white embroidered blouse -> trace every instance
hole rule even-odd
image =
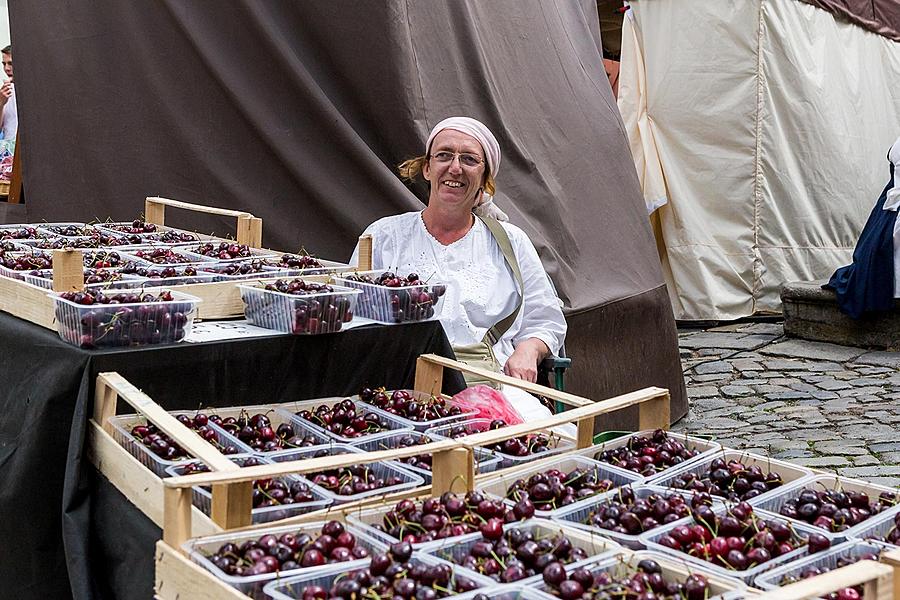
[[[424,281],[447,283],[447,288],[439,318],[452,345],[465,345],[481,342],[488,329],[511,313],[516,308],[519,292],[514,277],[498,245],[484,223],[479,218],[463,238],[447,246],[440,243],[427,231],[419,211],[379,219],[366,228],[365,233],[373,235],[373,268],[392,270],[404,276],[415,271]],[[555,293],[531,241],[520,228],[504,221],[503,226],[507,232],[522,275],[525,290],[522,308],[514,323],[493,348],[500,365],[504,364],[520,341],[530,338],[537,338],[545,342],[554,355],[558,352],[565,338],[566,324]],[[358,252],[357,246],[350,262],[356,265]]]

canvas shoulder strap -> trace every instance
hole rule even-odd
[[[519,289],[524,293],[524,285],[518,262],[514,253],[510,239],[506,231],[500,222],[490,217],[477,216],[487,227],[498,244],[505,259],[512,272]],[[513,312],[490,328],[481,342],[486,342],[493,346],[509,329],[516,319],[521,309],[524,296],[520,294],[517,305]]]

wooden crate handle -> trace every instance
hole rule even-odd
[[[66,250],[54,250],[52,262],[53,277],[52,290],[58,292],[81,290],[84,286],[84,254],[77,250],[70,249]]]
[[[893,551],[885,552],[881,557],[881,561],[890,566],[893,567],[893,599],[900,599],[900,550],[891,550]]]
[[[373,236],[370,234],[366,234],[359,237],[358,268],[359,271],[371,271],[373,268]]]
[[[145,201],[144,218],[146,222],[158,225],[165,225],[165,206],[198,212],[237,218],[236,235],[237,242],[255,248],[260,248],[262,244],[262,220],[245,211],[239,211],[206,206],[159,197],[147,197]]]
[[[863,597],[867,600],[891,600],[893,596],[893,570],[890,566],[869,560],[862,560],[853,564],[818,575],[777,589],[757,596],[757,600],[801,600],[809,598],[815,598],[838,590],[842,588],[855,586],[860,584],[864,585],[864,592]]]

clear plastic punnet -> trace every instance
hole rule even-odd
[[[410,533],[420,533],[424,530],[417,522],[408,527],[405,526],[405,519],[399,518],[397,513],[399,502],[390,502],[386,504],[373,506],[369,505],[346,511],[346,521],[368,530],[373,535],[389,543],[395,543],[402,540],[390,531],[396,526],[400,526],[400,535],[405,536]],[[475,516],[475,520],[466,521],[471,525],[463,534],[436,539],[458,540],[468,535],[478,532],[478,526],[483,520]],[[487,493],[481,493],[482,498],[498,503],[509,509],[506,505],[502,503],[502,499]],[[422,541],[410,541],[416,550],[436,541],[433,539]],[[421,509],[427,499],[420,498],[413,501],[418,509]],[[466,494],[454,494],[457,499],[465,500]]]
[[[118,289],[140,287],[146,278],[121,273],[115,269],[93,270],[95,269],[84,269],[84,276],[86,281],[98,271],[105,271],[105,274],[98,274],[104,280],[93,283],[86,283],[85,287],[90,290]],[[23,275],[23,280],[33,285],[47,289],[51,289],[53,284],[53,271],[50,269],[31,271]]]
[[[683,445],[689,451],[696,452],[696,456],[669,467],[654,467],[653,474],[641,473],[648,479],[662,476],[684,466],[703,459],[722,449],[722,445],[709,440],[671,431],[664,431],[663,434],[667,441],[676,442]],[[657,432],[654,430],[645,430],[627,434],[580,451],[578,453],[603,462],[610,462],[601,457],[604,452],[616,451],[621,448],[633,446],[638,438],[651,438]],[[634,469],[628,469],[637,472],[642,472]],[[615,465],[625,469],[622,465]]]
[[[414,431],[406,431],[389,434],[385,436],[352,444],[365,452],[396,449],[418,444],[422,444],[437,441],[437,438],[431,438],[423,433]],[[501,460],[486,450],[476,448],[474,454],[476,473],[482,474],[492,472],[496,469]],[[417,460],[415,464],[409,462],[405,459],[394,461],[403,468],[416,474],[423,478],[425,484],[431,484],[432,479],[431,462],[431,455],[427,455],[425,462],[427,469],[420,466],[421,462]]]
[[[818,553],[790,563],[779,566],[756,577],[753,583],[754,587],[764,590],[772,590],[794,582],[800,580],[804,572],[810,569],[817,569],[821,572],[830,571],[865,558],[875,557],[876,561],[885,548],[878,545],[853,540],[845,542],[834,547],[827,551]]]
[[[239,284],[240,293],[245,305],[244,315],[252,324],[268,329],[299,335],[330,333],[339,332],[343,325],[353,319],[359,291],[339,286],[331,286],[333,291],[328,291],[303,295],[298,295],[270,290],[258,285],[254,286]]]
[[[582,560],[565,562],[573,567],[584,565],[621,553],[621,546],[615,541],[592,532],[539,518],[534,518],[526,521],[505,525],[504,534],[515,529],[528,532],[534,536],[535,542],[562,534],[567,537],[571,543],[572,548],[581,548],[588,556]],[[462,563],[474,545],[485,539],[479,532],[462,537],[431,542],[421,547],[420,552],[432,555],[455,564],[465,571],[489,577],[483,573],[464,567]],[[541,581],[541,572],[518,581],[517,583],[528,585]],[[500,585],[500,581],[494,583]]]
[[[168,477],[166,469],[171,466],[194,460],[194,457],[187,456],[176,460],[166,460],[153,453],[149,448],[145,446],[131,434],[132,428],[137,425],[147,425],[147,420],[141,415],[133,414],[109,417],[109,422],[113,430],[113,438],[144,465],[160,477]],[[250,453],[252,449],[235,438],[218,428],[212,426],[210,427],[215,433],[215,446],[221,451],[229,447],[235,448],[234,454]],[[198,411],[169,411],[172,416],[184,415],[192,418]]]
[[[65,223],[44,223],[39,225],[38,228],[41,232],[46,234],[51,237],[61,236],[64,237],[90,237],[98,234],[99,230],[94,226],[79,222],[69,222]]]
[[[13,279],[24,280],[24,275],[33,270],[47,269],[52,267],[52,254],[48,252],[35,249],[24,251],[17,251],[7,252],[0,256],[0,274]]]
[[[892,512],[882,513],[866,521],[863,527],[855,529],[853,538],[880,545],[893,549],[900,549],[900,513],[891,511]]]
[[[226,533],[200,538],[190,539],[181,546],[192,560],[212,573],[219,579],[252,598],[261,600],[266,597],[263,592],[263,586],[269,582],[302,574],[306,575],[331,571],[338,567],[349,570],[368,564],[368,558],[342,562],[333,562],[317,567],[309,567],[294,569],[259,575],[241,576],[229,575],[212,562],[211,558],[225,543],[232,543],[238,546],[247,541],[258,540],[263,536],[270,535],[280,538],[286,534],[299,535],[307,534],[314,540],[319,536],[326,521],[318,521],[302,524],[271,527],[238,533]],[[362,530],[350,525],[344,525],[344,530],[354,535],[356,546],[364,548],[371,554],[387,551],[388,545]]]
[[[568,523],[574,527],[592,530],[617,541],[627,548],[634,550],[641,550],[646,548],[640,538],[643,534],[652,532],[657,528],[642,530],[634,534],[623,533],[591,524],[590,518],[598,509],[611,503],[622,501],[622,493],[623,487],[606,493],[583,500],[555,511],[551,515],[551,520]],[[656,495],[668,500],[675,496],[680,496],[689,507],[693,493],[685,490],[677,490],[639,485],[632,488],[635,500],[646,500]],[[713,506],[722,506],[722,501],[713,497]],[[678,520],[678,522],[689,522],[689,516]],[[667,523],[658,525],[663,528]]]
[[[691,474],[706,478],[709,474],[711,465],[717,458],[726,462],[733,461],[740,461],[747,469],[757,465],[765,475],[776,474],[780,477],[781,485],[767,486],[769,490],[746,500],[755,506],[760,502],[776,493],[783,485],[812,476],[812,470],[794,464],[751,453],[723,448],[704,458],[682,465],[677,468],[646,479],[644,483],[655,486],[677,488],[679,481],[684,481],[684,474]]]
[[[597,481],[608,480],[611,486],[601,490],[591,497],[604,494],[619,487],[639,484],[643,479],[640,475],[580,456],[564,456],[550,464],[544,464],[506,470],[482,482],[478,487],[483,491],[505,498],[508,504],[513,505],[520,499],[519,493],[513,488],[518,481],[526,481],[532,476],[552,469],[560,471],[565,475],[572,473],[577,469],[582,471],[582,475],[576,475],[575,478],[589,476]],[[550,510],[542,509],[534,511],[536,516],[548,518],[579,502],[588,501],[586,496],[569,504],[556,506],[554,501],[548,501],[555,506]],[[537,506],[543,506],[541,499],[530,496],[531,501]],[[574,482],[564,478],[561,483],[565,486]]]
[[[416,285],[392,287],[354,280],[355,276],[370,277],[374,280],[386,271],[367,271],[354,274],[346,273],[334,276],[335,282],[341,285],[361,290],[362,294],[358,304],[358,315],[381,323],[390,324],[430,320],[436,318],[440,313],[440,309],[446,289],[446,285],[438,282],[428,282]]]
[[[419,476],[391,462],[376,462],[362,465],[353,465],[378,479],[385,480],[390,477],[398,478],[399,483],[357,493],[345,494],[327,488],[323,485],[316,482],[316,473],[307,473],[297,476],[309,483],[325,497],[335,504],[353,502],[383,496],[400,491],[413,489],[424,485],[424,480]],[[269,454],[268,458],[275,462],[286,462],[311,459],[323,456],[332,456],[345,454],[362,453],[361,449],[345,444],[330,444],[332,445],[315,446]],[[324,474],[337,471],[337,469],[329,469]],[[348,473],[342,477],[350,476]]]
[[[312,501],[296,502],[251,508],[251,518],[253,523],[263,523],[276,521],[324,509],[331,505],[332,501],[313,486],[309,486],[309,491],[313,497]],[[212,490],[204,486],[193,486],[192,491],[193,504],[206,514],[210,515],[212,502]],[[227,457],[240,466],[244,466],[245,462],[251,459],[263,464],[267,464],[272,462],[269,458],[256,455],[237,455]],[[200,463],[200,461],[189,461],[166,467],[166,473],[171,476],[178,476],[186,474],[185,470],[192,464]],[[286,488],[290,489],[293,484],[307,485],[303,480],[295,476],[271,478],[282,482]],[[259,486],[259,481],[253,481],[254,497],[258,493],[265,498],[267,492]]]
[[[374,439],[396,432],[411,430],[389,416],[382,413],[373,411],[368,407],[347,398],[334,397],[300,401],[281,405],[277,410],[284,411],[296,422],[306,429],[319,434],[330,440],[350,444],[356,444],[367,440]],[[357,417],[372,414],[372,419],[378,419],[379,425],[370,427],[371,433],[364,435],[348,437],[325,427],[324,423],[317,420],[316,409],[321,406],[332,407],[345,401],[354,402],[354,410]],[[312,420],[299,416],[309,410]]]
[[[240,244],[236,241],[214,240],[203,240],[196,242],[177,245],[179,249],[186,250],[196,255],[204,256],[219,263],[239,262],[257,259],[267,259],[276,257],[278,252],[270,250],[255,248]]]
[[[215,263],[216,260],[206,256],[195,254],[180,247],[168,246],[134,246],[127,248],[127,256],[134,259],[161,266],[186,265],[195,265],[195,266]]]
[[[190,243],[208,237],[187,231],[162,225],[148,224],[141,221],[130,222],[105,222],[96,224],[98,228],[122,235],[130,244],[135,245],[147,243],[160,243],[169,244]],[[153,231],[147,231],[147,227],[152,227]]]
[[[39,225],[29,224],[23,225],[0,225],[0,240],[15,240],[19,241],[28,240],[44,239],[51,236],[38,229]]]
[[[335,564],[335,568],[319,574],[300,575],[268,583],[264,588],[264,593],[276,600],[291,600],[303,598],[303,591],[310,586],[320,586],[327,590],[338,580],[348,576],[348,568]],[[476,594],[494,586],[495,582],[487,578],[469,571],[465,571],[451,564],[429,555],[418,552],[414,552],[408,562],[411,566],[420,565],[432,565],[445,564],[451,567],[452,573],[449,586],[445,589],[447,594],[458,600],[468,600]],[[475,584],[476,590],[466,593],[458,593],[456,583],[460,578],[464,578]],[[369,563],[363,563],[362,568],[366,567]]]
[[[595,577],[605,572],[615,581],[622,581],[636,574],[640,563],[647,560],[655,562],[660,568],[661,575],[666,582],[683,584],[690,575],[699,575],[706,579],[708,587],[707,600],[737,600],[747,597],[745,583],[732,577],[724,576],[700,566],[685,563],[670,556],[650,551],[640,551],[634,553],[599,559],[591,564],[570,566],[566,568],[567,573],[579,568],[585,568]],[[547,584],[542,580],[533,584],[538,591],[549,593]],[[552,597],[558,597],[555,593]]]
[[[547,450],[532,453],[522,456],[518,456],[506,453],[494,448],[484,448],[501,458],[501,463],[497,469],[504,469],[509,467],[522,465],[526,463],[571,450],[575,449],[575,442],[569,438],[565,438],[554,432],[549,433],[527,434],[526,438],[529,446],[534,447],[535,436],[542,436],[548,441]],[[471,419],[428,429],[425,433],[443,439],[455,439],[460,437],[490,430],[490,419]]]
[[[196,265],[156,265],[142,261],[132,260],[123,265],[121,269],[123,273],[140,277],[144,280],[143,287],[153,287],[207,283],[218,281],[214,274],[205,272]]]
[[[62,297],[56,293],[47,294],[53,299],[58,333],[65,342],[87,349],[165,344],[181,342],[190,331],[201,299],[178,292],[169,292],[173,300],[144,302],[80,304]],[[109,295],[131,293],[126,290],[114,290]]]
[[[278,405],[258,405],[254,406],[208,408],[206,412],[216,415],[222,419],[235,418],[236,424],[217,426],[248,445],[254,453],[268,455],[275,452],[293,451],[299,448],[317,446],[335,442],[326,436],[302,427],[291,418],[291,414],[287,411],[278,411]],[[276,432],[276,438],[281,438],[280,447],[274,450],[256,446],[245,437],[241,440],[239,417],[244,416],[249,420],[260,413],[266,416],[269,422],[269,426]],[[293,442],[299,442],[306,445],[289,445]],[[293,439],[297,435],[305,441]],[[290,434],[285,430],[290,427]]]
[[[672,556],[691,564],[701,566],[707,570],[725,577],[737,578],[749,584],[753,581],[756,576],[778,565],[796,560],[808,554],[807,539],[812,533],[821,533],[820,529],[801,523],[791,523],[776,514],[754,509],[754,514],[766,521],[779,521],[786,524],[790,530],[790,542],[795,545],[796,549],[761,563],[742,570],[731,569],[668,547],[659,543],[660,538],[671,533],[674,528],[686,524],[693,524],[693,519],[684,521],[688,523],[676,522],[641,535],[640,541],[650,550]],[[729,508],[726,506],[713,507],[714,512],[719,516],[724,515]]]
[[[842,530],[835,530],[819,527],[821,532],[834,541],[857,537],[857,532],[865,529],[871,520],[882,514],[895,514],[900,512],[900,504],[896,504],[900,493],[897,489],[834,475],[821,474],[804,480],[800,480],[784,486],[768,497],[755,503],[757,507],[780,515],[793,522],[806,522],[801,519],[789,517],[781,512],[788,500],[797,499],[802,491],[809,490],[816,492],[827,491],[837,491],[862,493],[866,495],[870,503],[878,500],[880,494],[885,494],[893,497],[893,505],[888,507],[853,526]]]
[[[375,410],[382,411],[389,414],[391,418],[414,430],[422,432],[435,427],[472,418],[474,415],[479,414],[475,411],[466,411],[459,414],[425,421],[419,421],[404,417],[390,412],[372,403],[358,399],[360,403],[371,407]],[[433,396],[425,392],[414,390],[399,390],[410,395],[413,401],[420,403],[432,401]],[[448,407],[453,405],[452,397],[445,400]],[[396,391],[385,391],[389,399]],[[352,398],[357,402],[359,395]]]

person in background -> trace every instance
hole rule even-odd
[[[900,206],[900,179],[897,174],[900,169],[900,138],[898,138],[888,152],[889,180],[870,215],[854,250],[852,264],[839,268],[823,288],[834,290],[840,310],[852,318],[858,319],[869,313],[893,309],[895,298],[900,298],[900,222],[897,217]]]
[[[0,86],[0,117],[0,133],[2,133],[2,139],[14,139],[17,134],[17,128],[18,124],[17,115],[17,107],[14,87],[13,82],[13,67],[11,51],[11,46],[8,45],[0,51],[2,58],[3,69],[7,79]]]

